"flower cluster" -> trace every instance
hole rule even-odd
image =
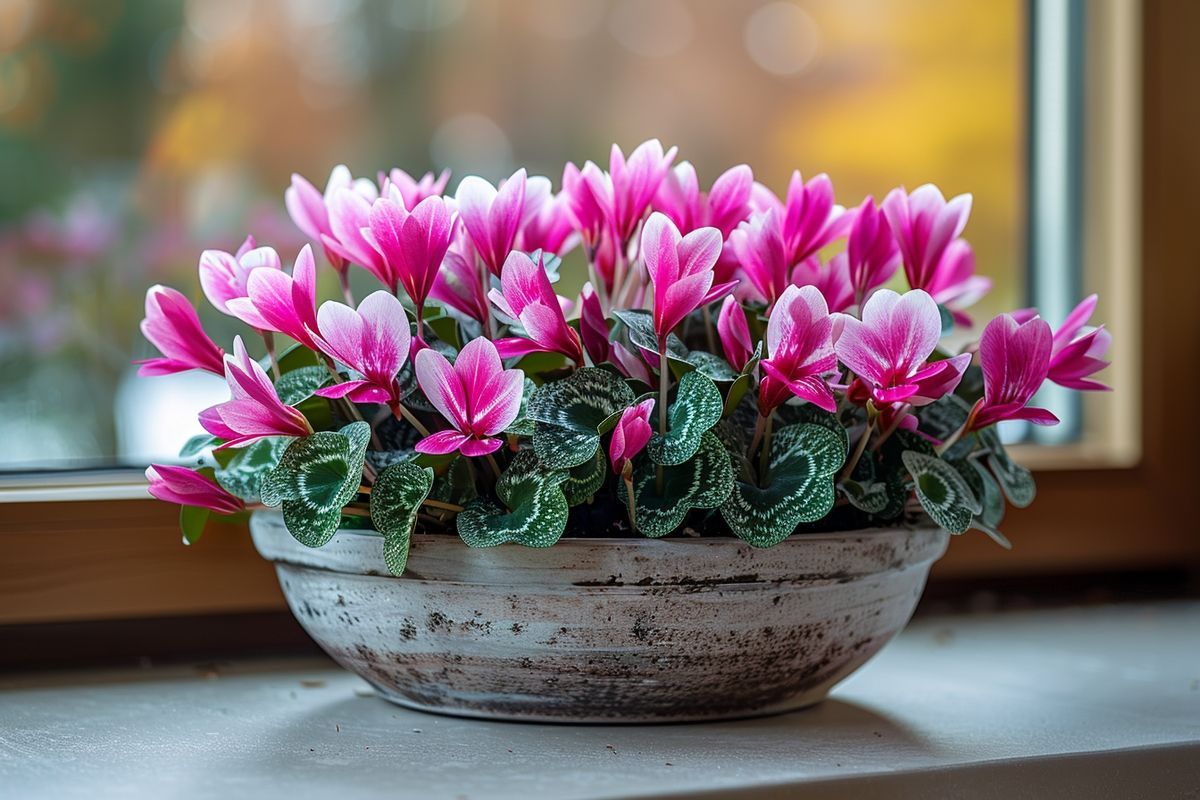
[[[177,290],[156,286],[147,293],[143,333],[162,355],[141,362],[144,375],[200,369],[224,375],[232,397],[199,415],[209,437],[187,446],[199,469],[154,465],[147,473],[154,496],[219,515],[282,504],[289,529],[304,542],[323,542],[352,517],[363,517],[404,553],[413,530],[457,532],[472,547],[514,542],[540,547],[597,528],[658,537],[688,526],[704,534],[731,534],[763,547],[805,530],[896,524],[921,512],[952,533],[977,527],[998,539],[1005,498],[1019,506],[1033,498],[1029,473],[1010,461],[993,426],[1007,419],[1054,425],[1054,414],[1031,404],[1043,382],[1095,391],[1111,336],[1087,325],[1097,301],[1089,296],[1056,330],[1032,308],[998,316],[972,344],[970,306],[990,289],[964,238],[972,197],[945,198],[932,184],[843,208],[828,177],[793,174],[782,197],[758,182],[746,164],[727,170],[704,191],[693,166],[652,140],[627,155],[614,145],[607,166],[566,164],[558,193],[549,179],[519,170],[496,185],[469,175],[448,195],[449,173],[414,178],[398,168],[368,180],[337,166],[321,191],[297,174],[284,195],[289,214],[310,241],[287,270],[278,252],[249,238],[235,253],[207,250],[199,257],[199,282],[212,308],[243,322],[265,356],[257,361],[239,336],[228,354],[203,331],[196,308]],[[337,275],[344,297],[317,305],[317,252]],[[368,271],[382,286],[355,304],[348,275],[353,267]],[[588,272],[581,291],[565,298],[558,288],[571,268]]]

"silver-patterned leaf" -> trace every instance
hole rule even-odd
[[[517,416],[504,432],[509,435],[530,437],[534,434],[535,422],[528,417],[528,404],[537,388],[536,384],[526,376],[524,381],[522,397]]]
[[[600,427],[611,416],[632,404],[635,395],[622,378],[606,369],[586,367],[577,370],[566,378],[540,386],[529,402],[526,416],[535,422],[533,434],[534,449],[544,469],[567,469],[584,463],[596,453],[600,443]]]
[[[873,514],[879,514],[886,510],[889,504],[889,497],[888,486],[882,482],[869,482],[861,483],[857,481],[846,479],[839,484],[839,488],[852,506],[866,513]]]
[[[921,506],[935,523],[951,533],[962,533],[970,527],[974,515],[980,512],[981,506],[963,477],[948,463],[936,457],[913,451],[906,451],[901,455],[904,465],[914,479],[916,494]]]
[[[354,498],[360,484],[366,448],[370,435],[370,426],[364,422],[355,422],[337,432],[323,431],[292,442],[284,453],[279,463],[263,480],[260,488],[263,504],[270,506],[281,505],[286,527],[296,539],[307,546],[318,547],[328,542],[339,526],[342,508]]]
[[[602,485],[607,475],[607,460],[603,449],[597,449],[593,457],[583,464],[569,469],[567,478],[561,485],[562,490],[566,496],[569,506],[574,506],[591,500]]]
[[[512,542],[531,547],[549,547],[559,540],[566,527],[569,505],[560,485],[569,477],[564,470],[545,470],[532,450],[521,450],[496,483],[496,493],[503,505],[489,498],[475,498],[456,516],[458,536],[470,547],[490,547]]]
[[[736,482],[728,498],[721,506],[721,515],[734,534],[755,547],[771,547],[787,537],[803,522],[815,522],[828,514],[835,501],[834,476],[844,463],[845,453],[841,438],[828,428],[810,423],[799,423],[782,427],[772,438],[769,475],[765,487],[743,481]]]
[[[398,577],[403,574],[407,560],[412,533],[421,505],[428,496],[434,480],[433,469],[410,463],[397,463],[380,472],[372,489],[370,500],[370,518],[376,529],[384,538],[384,558],[389,571]]]
[[[645,450],[649,458],[657,464],[672,465],[680,464],[691,458],[699,447],[702,436],[721,420],[723,404],[720,392],[710,378],[699,372],[689,372],[682,377],[678,385],[676,397],[668,412],[668,426],[666,434],[654,433]]]
[[[273,437],[259,440],[245,447],[238,449],[230,460],[215,470],[214,477],[218,484],[227,491],[243,500],[250,501],[258,500],[263,479],[279,462],[284,452],[290,444],[290,439],[279,437]]]
[[[734,483],[733,470],[729,456],[720,440],[710,431],[703,434],[699,449],[691,459],[683,464],[659,467],[648,460],[644,461],[634,474],[636,521],[638,531],[651,538],[665,536],[679,527],[692,509],[715,508],[725,501]],[[657,472],[660,468],[663,472],[663,487],[660,493],[657,486]]]
[[[281,402],[290,406],[295,406],[314,395],[317,390],[331,383],[332,379],[327,370],[320,366],[304,366],[292,370],[283,374],[275,384],[275,388]]]

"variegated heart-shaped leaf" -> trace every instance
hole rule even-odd
[[[692,509],[715,508],[725,501],[733,485],[733,472],[729,456],[719,439],[711,431],[703,434],[698,450],[691,459],[679,465],[658,466],[646,459],[634,474],[636,517],[638,531],[651,538],[665,536],[679,527]],[[657,473],[661,469],[663,473],[661,492],[657,484]]]
[[[1016,508],[1025,508],[1034,501],[1036,493],[1036,486],[1031,472],[1026,468],[1012,461],[1003,445],[995,428],[991,427],[979,431],[980,442],[988,449],[987,464],[997,479],[1006,497]]]
[[[1005,500],[997,481],[988,470],[972,458],[952,464],[970,488],[973,494],[980,502],[981,510],[972,520],[971,527],[984,532],[998,544],[1010,550],[1012,545],[1000,531],[998,527],[1003,518],[1005,510]]]
[[[530,437],[534,434],[535,422],[528,417],[528,408],[529,402],[537,388],[536,384],[526,376],[524,382],[522,396],[517,416],[504,432],[509,435]]]
[[[286,405],[295,406],[314,395],[317,390],[331,383],[332,379],[329,373],[323,366],[304,366],[292,370],[282,375],[275,384],[275,388],[281,402]]]
[[[221,440],[209,434],[199,434],[190,437],[180,450],[179,455],[180,458],[191,458],[199,456],[207,450],[220,444]]]
[[[723,402],[719,391],[713,381],[698,371],[687,372],[680,380],[675,400],[668,410],[668,427],[665,434],[655,433],[647,445],[646,452],[656,464],[669,465],[681,464],[691,458],[699,447],[702,436],[720,421],[723,409]]]
[[[585,463],[569,469],[567,479],[560,485],[570,506],[575,506],[590,500],[601,487],[607,474],[607,460],[603,449],[598,448],[593,457]]]
[[[227,491],[243,500],[249,501],[258,500],[263,479],[280,461],[291,440],[280,437],[273,437],[259,440],[245,447],[236,450],[230,460],[215,470],[214,477],[218,484]]]
[[[882,482],[860,482],[848,479],[842,481],[838,486],[851,505],[863,512],[871,514],[878,514],[884,511],[889,505],[889,494],[887,485]]]
[[[710,352],[698,350],[688,351],[686,359],[686,364],[690,365],[694,370],[716,382],[723,383],[731,383],[737,380],[741,374],[737,371],[722,357]],[[683,374],[690,374],[685,370]]]
[[[527,417],[534,421],[533,445],[543,469],[567,469],[587,462],[596,452],[600,444],[600,426],[612,415],[631,405],[634,400],[633,392],[621,377],[605,369],[586,367],[577,370],[566,378],[540,386],[528,403]]]
[[[940,441],[944,441],[962,427],[970,414],[971,406],[962,398],[953,394],[947,394],[931,404],[916,409],[921,429]],[[957,461],[965,458],[978,445],[975,436],[968,434],[953,444],[942,456],[947,461]]]
[[[771,547],[789,536],[800,523],[817,521],[829,513],[835,501],[834,476],[844,463],[845,453],[840,437],[827,428],[812,423],[801,423],[786,426],[777,431],[772,439],[769,474],[764,486],[738,480],[719,511],[734,534],[755,547]]]
[[[309,547],[319,547],[329,541],[339,527],[342,508],[353,499],[360,485],[366,448],[370,438],[370,426],[364,422],[354,422],[337,432],[325,431],[294,441],[287,448],[278,464],[262,481],[260,488],[262,502],[269,506],[281,505],[286,527],[297,540]]]
[[[560,485],[569,477],[565,470],[546,470],[532,450],[521,450],[496,483],[496,493],[502,505],[489,498],[475,498],[456,518],[457,531],[461,539],[470,547],[491,547],[510,542],[515,542],[530,547],[549,547],[558,541],[566,527],[569,505]]]
[[[626,327],[631,342],[636,346],[653,353],[658,353],[658,343],[652,316],[648,311],[637,309],[619,309],[613,311],[613,315]],[[669,333],[667,341],[667,354],[669,359],[686,364],[690,351],[677,336]]]
[[[384,558],[389,571],[398,577],[403,574],[407,560],[411,537],[421,505],[428,496],[434,482],[434,474],[431,468],[418,466],[412,463],[397,463],[380,472],[370,495],[370,518],[376,529],[384,537]]]
[[[905,451],[902,455],[903,463],[913,478],[917,497],[922,507],[935,523],[951,533],[962,533],[970,527],[974,515],[981,511],[981,507],[967,483],[952,465],[936,457],[913,451]]]

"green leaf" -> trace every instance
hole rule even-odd
[[[530,437],[534,434],[535,422],[528,418],[528,405],[537,388],[536,384],[527,376],[524,381],[523,391],[518,413],[513,422],[505,429],[504,434]]]
[[[220,443],[221,440],[209,434],[198,434],[190,438],[182,447],[179,454],[179,458],[188,458],[200,455],[203,451]]]
[[[193,544],[201,538],[211,513],[210,509],[194,506],[183,505],[180,509],[180,525],[183,543],[187,545]]]
[[[571,468],[568,473],[568,478],[562,483],[561,487],[567,499],[569,506],[575,506],[590,500],[601,487],[607,474],[607,460],[603,449],[598,449],[592,458],[581,465]]]
[[[808,423],[820,425],[835,433],[842,442],[844,454],[849,454],[850,441],[847,429],[836,415],[807,402],[798,401],[785,403],[775,413],[789,424],[802,423]]]
[[[699,447],[702,436],[721,420],[723,404],[720,392],[712,380],[699,372],[689,372],[680,379],[675,400],[668,411],[668,428],[666,434],[655,433],[647,445],[647,454],[656,464],[677,465],[691,458]]]
[[[464,505],[477,496],[477,490],[470,462],[465,458],[457,458],[451,462],[444,472],[437,476],[430,497],[438,501],[460,505]]]
[[[969,415],[971,407],[963,398],[953,394],[947,394],[931,404],[917,409],[917,415],[922,429],[937,439],[943,441],[963,426]],[[943,454],[943,458],[952,462],[965,458],[976,445],[975,436],[967,435],[954,444]]]
[[[613,315],[625,325],[628,331],[630,341],[638,347],[657,353],[658,349],[657,336],[654,329],[653,318],[649,311],[634,309],[613,310]],[[689,350],[675,334],[668,334],[667,351],[668,358],[688,365]]]
[[[533,446],[544,469],[567,469],[584,463],[596,453],[600,443],[600,427],[607,418],[632,404],[635,396],[623,379],[608,370],[594,367],[586,367],[577,370],[566,378],[540,386],[528,403],[527,416],[534,421]]]
[[[279,463],[263,480],[260,488],[263,504],[270,506],[282,505],[285,526],[297,540],[309,547],[319,547],[330,540],[338,528],[342,508],[354,498],[359,487],[366,448],[370,438],[370,426],[364,422],[355,422],[337,432],[325,431],[291,442]]]
[[[320,366],[306,366],[296,368],[282,375],[275,384],[275,389],[280,399],[285,405],[294,406],[313,396],[316,390],[331,383],[332,379],[327,370]]]
[[[532,450],[521,450],[496,483],[496,493],[503,505],[489,498],[475,498],[456,518],[457,531],[461,539],[470,547],[491,547],[510,542],[515,542],[530,547],[549,547],[559,540],[566,527],[569,505],[560,485],[569,477],[564,470],[546,470]]]
[[[733,486],[733,471],[729,456],[720,440],[711,431],[703,434],[699,448],[693,457],[682,464],[661,467],[664,477],[662,493],[658,492],[656,482],[658,466],[645,459],[634,475],[637,530],[647,536],[655,538],[667,535],[680,526],[692,509],[715,508],[726,500]]]
[[[421,505],[428,496],[434,481],[433,469],[409,463],[400,463],[388,467],[379,474],[370,494],[370,518],[375,527],[384,537],[384,558],[389,571],[398,577],[403,574],[407,560],[411,537]]]
[[[696,371],[716,382],[728,383],[736,381],[742,374],[734,370],[726,360],[720,356],[706,351],[695,350],[688,353],[686,361],[694,367]]]
[[[834,476],[843,465],[846,455],[842,440],[835,432],[818,424],[800,423],[782,427],[772,438],[769,475],[766,487],[740,480],[736,482],[731,493],[720,509],[722,516],[734,534],[755,547],[773,546],[791,534],[800,523],[817,521],[828,514],[835,502]]]
[[[905,451],[902,455],[903,463],[915,481],[916,495],[922,507],[935,523],[951,533],[962,533],[971,525],[972,519],[981,509],[968,484],[954,467],[939,458],[914,451]]]
[[[292,344],[278,356],[278,364],[281,375],[300,368],[320,365],[319,355],[301,344]],[[272,370],[269,356],[264,358],[261,363],[265,371],[270,374]]]
[[[848,479],[840,482],[839,487],[851,505],[863,512],[871,514],[879,514],[885,511],[889,505],[889,497],[888,486],[882,482],[870,482],[862,483]]]
[[[954,320],[951,312],[943,304],[938,304],[938,309],[940,318],[941,330],[940,336],[944,337],[952,331],[954,327]]]
[[[279,437],[272,437],[259,440],[245,447],[236,450],[230,460],[215,470],[214,477],[218,484],[227,491],[243,500],[252,501],[259,498],[261,484],[266,475],[276,466],[290,443],[290,439]]]
[[[979,432],[981,441],[989,451],[987,462],[998,481],[1006,497],[1016,508],[1025,508],[1032,503],[1036,495],[1036,487],[1032,473],[1028,469],[1012,461],[1000,440],[995,428],[987,428]]]
[[[754,371],[762,356],[763,343],[759,341],[756,346],[754,353],[743,368],[740,374],[730,387],[726,396],[723,415],[727,417],[731,416],[749,389],[755,383]]]

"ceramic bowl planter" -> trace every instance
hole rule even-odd
[[[734,538],[669,539],[564,539],[548,550],[508,546],[473,550],[451,535],[415,535],[404,577],[392,577],[383,569],[382,538],[371,532],[342,530],[322,549],[307,549],[288,534],[278,513],[256,513],[251,526],[257,550],[275,565],[290,608],[306,630],[339,664],[367,679],[386,699],[411,708],[472,717],[532,721],[633,723],[708,720],[773,714],[813,705],[895,636],[911,617],[932,564],[946,549],[948,534],[936,528],[896,528],[795,536],[770,549],[757,550]]]

